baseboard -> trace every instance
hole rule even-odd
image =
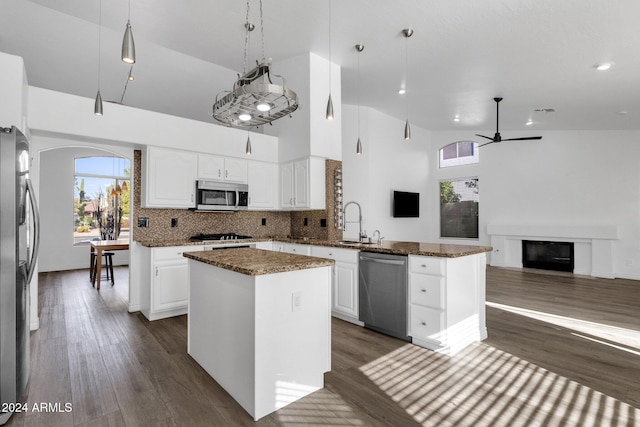
[[[128,308],[128,312],[131,313],[141,311],[141,309],[140,304],[137,304],[133,305],[129,305]]]
[[[615,278],[625,279],[634,280],[640,280],[640,276],[639,274],[635,274],[621,273],[623,274],[617,273],[615,276]]]

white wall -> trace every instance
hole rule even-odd
[[[640,131],[559,131],[533,132],[544,137],[539,141],[515,141],[489,145],[480,149],[480,164],[438,169],[438,149],[452,142],[473,139],[476,133],[492,134],[485,130],[434,132],[412,127],[413,139],[409,141],[402,140],[403,122],[368,108],[361,108],[361,136],[364,152],[360,157],[355,154],[357,135],[357,107],[344,105],[343,110],[343,168],[345,201],[356,200],[363,206],[364,226],[370,236],[374,229],[380,229],[385,239],[488,245],[487,224],[541,225],[583,227],[617,227],[619,238],[613,245],[615,276],[640,280],[640,159]],[[480,189],[480,239],[443,239],[439,237],[439,181],[443,179],[478,177]],[[419,192],[421,197],[421,213],[418,219],[396,219],[391,216],[391,193],[393,189]],[[357,237],[357,224],[349,224],[345,238]],[[349,207],[346,220],[357,220],[357,208]],[[531,132],[510,132],[509,137],[528,136]]]
[[[284,162],[310,156],[315,156],[339,160],[341,156],[342,119],[341,90],[341,76],[340,67],[313,53],[306,53],[273,63],[273,72],[284,76],[288,87],[297,93],[300,106],[298,110],[293,113],[291,118],[283,118],[264,128],[266,134],[277,136],[279,141],[279,161]],[[330,73],[332,99],[334,108],[334,120],[326,120],[326,109],[329,93],[329,77]]]
[[[363,227],[370,237],[377,228],[386,240],[428,241],[433,239],[428,232],[431,223],[435,220],[429,213],[427,192],[431,163],[429,150],[430,132],[412,125],[412,139],[408,141],[403,140],[404,128],[404,121],[393,118],[370,108],[360,107],[360,136],[363,147],[363,155],[356,155],[356,145],[358,136],[357,123],[357,107],[343,104],[343,145],[342,150],[344,193],[344,202],[355,201],[362,205]],[[392,194],[393,190],[420,192],[420,218],[392,218]],[[357,207],[349,206],[345,213],[345,220],[350,221],[357,221]],[[357,238],[358,224],[347,224],[346,238]]]
[[[640,153],[640,131],[549,131],[533,133],[544,136],[541,141],[514,141],[488,145],[480,149],[480,163],[476,165],[460,166],[439,170],[434,166],[431,192],[434,205],[437,198],[437,182],[442,178],[478,176],[480,189],[480,243],[489,244],[486,228],[487,224],[542,225],[576,227],[617,226],[619,238],[614,244],[614,270],[616,277],[640,278]],[[450,142],[470,139],[477,131],[459,132],[433,132],[432,152]],[[532,134],[511,132],[509,137],[518,137]]]
[[[39,205],[41,221],[41,233],[39,267],[40,272],[88,268],[89,262],[89,246],[73,246],[73,215],[74,161],[76,157],[105,156],[126,156],[132,163],[133,151],[115,147],[104,147],[105,149],[72,146],[64,148],[51,149],[40,152]],[[114,265],[129,265],[129,251],[115,251],[114,256]],[[37,138],[37,145],[46,144],[41,138]],[[75,145],[71,140],[67,145]],[[54,145],[49,141],[48,146]]]

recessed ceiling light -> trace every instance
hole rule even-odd
[[[528,126],[532,125],[533,123],[533,122],[530,118],[525,124]]]
[[[398,91],[398,93],[402,95],[406,93],[406,90],[404,88],[400,88]]]
[[[247,113],[241,113],[240,115],[239,113],[238,119],[242,121],[247,121],[252,119],[251,115]]]
[[[627,115],[628,113],[628,111],[624,110],[620,110],[622,111],[618,111],[617,114],[620,115]]]
[[[606,62],[602,63],[594,64],[593,67],[600,71],[604,71],[610,69],[613,64],[612,62]]]
[[[460,121],[460,117],[459,115],[455,115],[453,120],[455,121],[453,122],[458,122]]]

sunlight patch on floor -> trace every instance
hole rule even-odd
[[[364,426],[368,425],[352,409],[348,403],[343,400],[341,396],[335,394],[324,388],[307,396],[280,409],[276,412],[279,422],[288,427],[329,426]]]
[[[425,426],[532,426],[572,426],[595,425],[626,426],[640,422],[640,410],[620,401],[498,349],[478,342],[468,347],[457,356],[450,358],[410,344],[404,346],[361,367],[361,371],[375,384],[419,423]]]
[[[588,321],[533,310],[490,302],[486,302],[487,306],[506,311],[556,325],[598,338],[634,348],[640,351],[640,331],[607,325],[607,324]]]

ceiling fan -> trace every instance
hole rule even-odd
[[[477,136],[491,140],[489,142],[479,145],[479,147],[494,143],[498,143],[504,141],[527,140],[538,140],[542,139],[542,136],[525,137],[517,138],[502,139],[501,135],[499,131],[499,103],[504,98],[498,97],[493,98],[496,103],[496,132],[493,138],[487,136],[476,134]]]

